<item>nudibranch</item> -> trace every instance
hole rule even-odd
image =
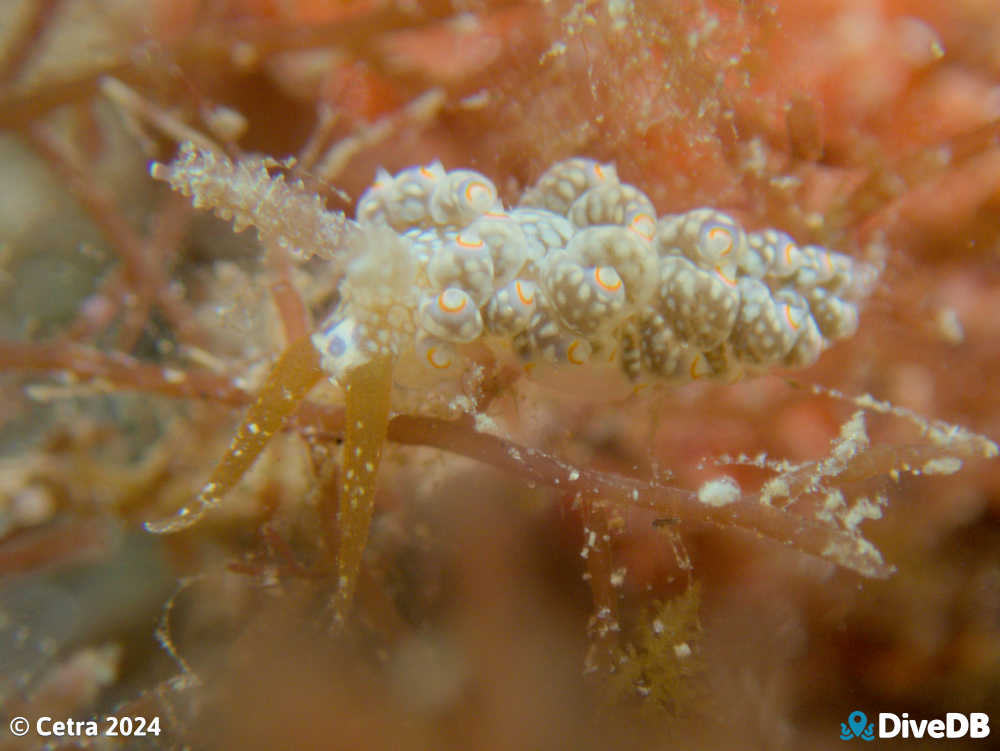
[[[657,218],[652,201],[636,187],[620,181],[614,166],[576,157],[552,166],[523,194],[517,208],[505,209],[491,180],[469,169],[446,171],[440,163],[403,170],[394,176],[382,171],[358,202],[356,220],[371,240],[349,264],[339,286],[340,304],[311,337],[325,374],[346,389],[348,420],[342,494],[352,508],[341,512],[342,541],[338,614],[342,617],[353,591],[373,506],[374,477],[381,448],[375,429],[384,434],[392,390],[392,362],[409,373],[426,371],[428,382],[463,369],[460,348],[477,340],[495,352],[521,360],[529,371],[540,361],[567,373],[587,368],[608,370],[637,387],[646,382],[681,383],[703,377],[731,381],[775,367],[806,367],[833,341],[851,336],[858,326],[857,304],[869,293],[877,276],[875,267],[822,247],[798,244],[781,230],[746,232],[732,216],[708,207]]]
[[[635,389],[650,383],[680,383],[707,378],[732,381],[777,367],[796,368],[811,365],[831,342],[851,336],[858,326],[858,306],[875,284],[877,268],[826,248],[797,242],[779,229],[745,231],[732,216],[710,207],[657,217],[652,201],[635,186],[621,181],[614,166],[578,157],[555,163],[522,196],[517,207],[505,208],[491,179],[471,169],[446,170],[439,162],[390,175],[382,169],[358,202],[354,221],[328,209],[300,183],[269,175],[277,161],[251,158],[237,163],[186,144],[173,165],[153,164],[151,174],[233,222],[237,230],[254,225],[266,247],[302,256],[317,255],[343,260],[336,307],[311,336],[292,343],[275,363],[228,450],[192,506],[182,509],[174,518],[146,525],[155,532],[174,532],[192,525],[236,484],[272,436],[324,375],[344,390],[346,416],[340,493],[337,614],[342,619],[350,606],[373,511],[375,481],[396,388],[402,374],[431,385],[461,373],[473,343],[521,363],[535,374],[540,363],[559,373],[605,372]]]
[[[517,208],[505,209],[490,178],[468,169],[448,171],[438,162],[390,175],[383,171],[359,200],[356,221],[380,240],[352,261],[339,285],[341,304],[311,337],[327,376],[340,385],[352,370],[380,355],[405,360],[406,368],[425,368],[438,373],[461,367],[460,346],[476,341],[525,363],[544,362],[571,370],[586,366],[616,369],[631,383],[678,383],[705,378],[733,381],[777,367],[799,368],[811,365],[832,342],[852,335],[858,326],[858,304],[870,292],[877,275],[875,267],[816,245],[798,244],[786,233],[772,228],[748,232],[730,215],[710,207],[657,217],[651,200],[636,187],[620,180],[613,165],[575,157],[552,165],[522,196]]]

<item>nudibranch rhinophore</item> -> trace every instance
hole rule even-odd
[[[462,345],[478,340],[497,352],[509,352],[525,363],[548,363],[566,368],[603,367],[619,371],[630,383],[680,383],[707,377],[731,382],[776,367],[799,368],[811,365],[831,342],[851,336],[858,326],[858,303],[869,294],[877,277],[876,267],[822,247],[797,243],[787,233],[773,229],[747,232],[728,214],[710,207],[657,217],[651,200],[636,187],[620,181],[614,166],[582,157],[554,163],[522,196],[516,208],[505,209],[491,180],[469,169],[446,171],[439,162],[389,175],[383,169],[358,202],[356,220],[367,236],[363,249],[349,263],[339,288],[340,304],[312,337],[325,372],[338,384],[355,368],[382,354],[410,361],[407,366],[445,372],[460,367]]]

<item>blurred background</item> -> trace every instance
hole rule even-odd
[[[622,179],[643,188],[661,214],[713,205],[752,228],[771,227],[886,266],[856,334],[806,371],[730,385],[698,382],[637,403],[513,390],[498,397],[494,413],[516,441],[588,468],[697,488],[720,456],[760,455],[802,463],[822,458],[854,408],[799,384],[866,394],[992,437],[1000,436],[1000,8],[996,0],[648,1],[2,0],[0,20],[0,676],[0,749],[39,748],[41,738],[4,736],[9,717],[160,716],[162,735],[101,743],[128,748],[841,748],[840,725],[854,709],[932,719],[950,712],[989,712],[1000,724],[1000,472],[996,461],[970,461],[955,475],[869,479],[867,489],[889,496],[885,517],[862,528],[898,572],[878,582],[746,532],[666,519],[638,509],[609,517],[522,477],[424,446],[388,447],[354,621],[345,633],[332,634],[336,500],[323,476],[338,440],[293,429],[279,435],[224,505],[181,536],[151,536],[140,526],[189,502],[229,443],[246,400],[284,345],[281,285],[296,288],[314,322],[331,308],[337,281],[322,260],[293,265],[270,262],[251,232],[240,234],[148,177],[151,160],[171,161],[181,140],[194,139],[230,155],[296,156],[305,186],[348,215],[380,165],[391,172],[433,160],[486,173],[509,205],[551,162],[579,154],[614,163]],[[921,438],[908,422],[878,415],[868,423],[874,445],[904,445]],[[580,554],[593,529],[610,535],[591,558]],[[732,467],[745,488],[765,479],[758,470]],[[607,634],[600,606],[611,602],[618,630]],[[321,386],[314,399],[334,404],[334,390]]]

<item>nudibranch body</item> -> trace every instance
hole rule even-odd
[[[340,305],[312,337],[326,372],[338,384],[354,369],[381,354],[406,359],[433,372],[449,372],[461,366],[461,346],[480,341],[497,352],[509,352],[526,364],[546,363],[572,370],[590,366],[617,369],[630,383],[681,383],[705,377],[731,381],[775,367],[797,368],[811,365],[833,341],[851,336],[857,328],[858,304],[870,292],[877,274],[873,266],[816,245],[798,245],[788,234],[772,228],[748,233],[728,214],[708,207],[657,218],[652,202],[637,187],[621,182],[613,166],[577,157],[553,165],[523,195],[517,207],[505,210],[490,179],[469,169],[446,171],[439,162],[390,175],[382,170],[358,203],[357,220],[369,240],[348,266],[340,285]]]

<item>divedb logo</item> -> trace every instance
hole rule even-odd
[[[881,739],[910,738],[952,739],[968,737],[974,739],[986,738],[990,735],[989,716],[985,713],[947,713],[944,719],[912,719],[905,712],[900,715],[884,712],[878,714],[876,735],[876,723],[869,721],[865,713],[855,709],[849,716],[846,723],[841,723],[840,739],[847,741],[853,740],[872,741],[877,737]]]

